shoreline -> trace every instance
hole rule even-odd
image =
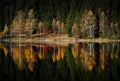
[[[80,43],[85,42],[90,42],[101,43],[105,43],[109,42],[107,43],[112,42],[120,42],[120,39],[109,39],[101,38],[103,39],[98,38],[92,39],[79,39],[75,40],[74,38],[64,39],[36,39],[38,40],[34,39],[30,40],[32,39],[25,39],[25,40],[21,38],[22,39],[5,39],[1,41],[6,42],[20,43],[58,43],[56,42],[63,43],[77,43],[82,42]]]

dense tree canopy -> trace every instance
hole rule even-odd
[[[104,13],[107,18],[107,21],[105,20],[106,22],[110,22],[108,24],[114,23],[118,23],[119,25],[120,17],[120,1],[118,0],[84,0],[0,0],[0,28],[1,32],[4,28],[5,24],[8,24],[9,30],[10,28],[10,26],[18,13],[18,11],[22,10],[26,14],[30,13],[29,12],[29,10],[33,9],[33,13],[35,17],[36,18],[38,19],[37,22],[41,22],[40,21],[44,22],[47,26],[49,28],[53,27],[52,26],[51,24],[53,19],[59,20],[60,22],[64,22],[66,28],[65,28],[68,34],[71,35],[72,25],[75,23],[80,27],[79,25],[81,18],[82,15],[85,10],[92,10],[93,13],[96,17],[96,21],[99,28],[99,18],[101,19],[100,21],[102,21],[102,16],[98,15],[100,14],[99,12],[100,10]],[[102,23],[101,24],[102,26]]]

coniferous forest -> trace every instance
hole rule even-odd
[[[19,34],[26,34],[27,37],[29,37],[33,34],[35,33],[37,34],[42,32],[43,33],[50,33],[52,32],[60,34],[66,33],[67,34],[71,37],[72,36],[84,38],[94,38],[98,37],[107,38],[120,38],[120,0],[0,0],[0,31],[1,38],[7,31],[7,34],[11,34],[11,32],[16,35]]]

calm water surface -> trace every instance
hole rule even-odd
[[[59,45],[41,43],[39,44],[22,44],[4,43],[0,43],[0,81],[120,81],[120,43],[78,43],[66,45],[66,46],[61,44]]]

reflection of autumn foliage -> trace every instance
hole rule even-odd
[[[1,48],[4,52],[5,56],[7,56],[8,52],[8,50],[4,45],[0,44],[0,50]]]
[[[50,47],[46,46],[42,46],[44,47],[40,47],[38,54],[38,56],[40,60],[43,59],[44,59],[44,55],[48,55],[47,54],[50,49]]]
[[[112,59],[117,58],[118,58],[118,54],[116,53],[111,53],[110,56]]]
[[[65,51],[63,47],[54,46],[54,47],[47,46],[43,46],[39,48],[38,57],[41,61],[41,59],[45,59],[44,58],[48,53],[51,49],[52,51],[52,58],[53,62],[58,61],[59,61],[59,60],[64,58],[64,55]]]
[[[6,23],[4,29],[1,33],[0,31],[0,37],[3,37],[8,31],[8,27]]]
[[[20,49],[16,47],[11,48],[13,49],[12,52],[13,61],[14,61],[17,66],[18,64],[18,69],[22,70],[24,66],[24,62],[22,61],[24,61],[24,57],[23,54],[22,54]]]
[[[57,49],[59,48],[55,49],[54,47],[55,51],[53,50],[54,51],[52,55],[53,62],[58,61],[61,59],[65,59],[64,58],[65,51],[62,46],[61,48]]]
[[[91,71],[95,65],[96,61],[95,63],[95,57],[94,53],[90,53],[92,54],[90,55],[89,56],[90,52],[88,52],[82,48],[81,50],[80,59],[81,57],[82,66],[86,69],[84,70],[88,70]]]
[[[38,56],[40,60],[44,58],[44,56],[42,52],[40,51],[38,54]]]
[[[74,47],[72,47],[71,51],[72,49],[72,54],[75,59],[77,56],[76,52]]]
[[[35,53],[37,53],[37,55],[40,60],[44,60],[45,58],[46,57],[47,57],[49,53],[47,52],[52,52],[52,58],[53,62],[56,62],[61,60],[64,59],[65,54],[65,50],[63,46],[56,46],[58,45],[52,46],[48,46],[44,44],[43,46],[43,44],[39,46],[40,47],[25,46],[23,47],[13,46],[12,51],[12,57],[14,62],[18,67],[21,71],[26,65],[30,71],[33,72],[34,70],[35,63],[37,60],[36,56],[35,56],[36,54]],[[75,64],[78,64],[79,62],[79,57],[78,57],[80,54],[80,58],[82,66],[86,71],[92,71],[93,69],[96,65],[97,64],[99,65],[99,70],[104,70],[107,65],[108,61],[108,57],[110,56],[112,58],[116,58],[114,59],[118,58],[118,52],[120,51],[113,50],[111,53],[108,53],[108,51],[106,51],[106,47],[105,46],[100,48],[99,47],[99,51],[97,50],[99,52],[96,52],[96,50],[94,48],[95,45],[93,44],[84,44],[84,45],[79,44],[76,44],[72,45],[71,49],[70,48],[69,51],[71,50],[71,51],[74,58]],[[0,49],[3,49],[4,47],[0,45]],[[115,50],[115,46],[112,46],[112,50],[114,48]],[[6,50],[5,54],[8,53],[6,49],[4,50]],[[116,47],[117,49],[118,50],[119,48],[120,47]],[[97,54],[99,55],[97,58]],[[36,47],[36,49],[34,48]],[[34,51],[36,50],[36,52]],[[73,59],[72,57],[71,59]],[[97,61],[98,63],[96,63]]]
[[[82,46],[80,42],[79,44],[76,44],[71,47],[72,54],[75,60],[76,65],[78,62],[77,63],[77,59],[79,52],[79,48],[80,50]]]
[[[28,62],[28,67],[30,71],[33,71],[34,64],[36,61],[35,54],[32,48],[33,47],[26,47],[24,50],[24,54],[27,64]]]
[[[33,47],[20,47],[20,48],[16,46],[17,47],[13,47],[12,50],[12,56],[13,60],[18,67],[18,69],[22,70],[24,68],[25,64],[24,62],[26,62],[28,65],[29,70],[32,72],[33,72],[34,63],[36,62],[35,54],[32,48]]]
[[[106,64],[107,64],[107,59],[108,61],[107,57],[108,58],[107,54],[103,51],[105,50],[100,49],[100,59],[99,57],[100,65],[100,69],[104,70],[102,69],[104,69]]]

